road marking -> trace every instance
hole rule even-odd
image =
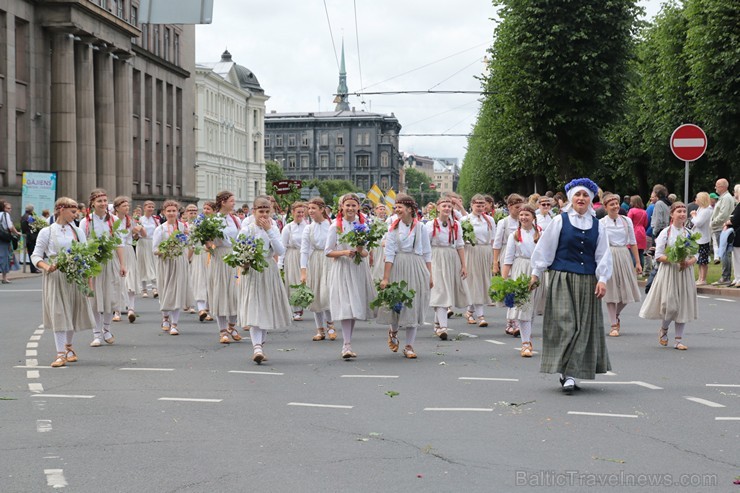
[[[315,404],[313,403],[291,402],[287,404],[288,406],[311,407],[323,408],[344,409],[353,409],[354,406],[342,405]]]
[[[13,366],[13,368],[24,369],[50,369],[53,367],[49,366],[40,366],[36,364],[37,365],[21,365]],[[68,368],[65,366],[63,367],[59,367],[55,368],[55,370],[59,370]]]
[[[43,323],[41,324],[36,328],[40,329],[44,329],[44,327]]]
[[[506,343],[500,341],[494,340],[484,340],[487,342],[498,345],[506,345]]]
[[[439,412],[491,412],[494,410],[491,408],[424,408],[424,411]]]
[[[37,367],[38,365],[38,360],[36,359],[26,359],[26,367]]]
[[[723,408],[727,406],[715,402],[696,397],[684,396],[684,398],[690,401],[705,405],[709,407],[719,408]]]
[[[41,383],[28,383],[28,388],[30,392],[39,393],[43,392],[43,387]]]
[[[566,414],[575,415],[595,416],[606,417],[611,417],[632,418],[638,418],[638,415],[624,414],[603,413],[585,412],[571,411]]]
[[[43,328],[39,328],[39,329],[34,331],[34,334],[37,335],[43,335],[44,331],[44,329]]]
[[[734,300],[722,298],[715,298],[716,300],[721,301],[729,302],[733,303],[736,301]]]
[[[503,378],[483,377],[459,377],[459,380],[483,381],[495,381],[514,382],[518,382],[519,380],[520,379],[512,378]]]
[[[232,370],[227,373],[242,374],[267,375],[272,375],[281,376],[285,374],[280,372],[279,372],[257,371],[240,371]]]
[[[697,298],[707,299],[711,298],[709,296],[701,295],[697,295]]]
[[[728,387],[735,388],[740,387],[740,384],[706,384],[707,387]]]
[[[362,375],[364,374],[354,375],[349,374],[347,375],[341,375],[340,379],[341,378],[370,378],[391,379],[396,379],[400,377],[396,375]]]
[[[31,341],[39,341],[41,339],[41,335],[33,335],[28,339]]]
[[[28,370],[27,373],[27,378],[31,379],[35,379],[40,377],[40,372],[36,370]]]
[[[31,396],[32,397],[39,397],[62,398],[73,398],[86,399],[90,399],[96,397],[93,395],[76,395],[54,394],[36,394]]]
[[[26,346],[27,349],[34,349],[38,348],[39,344],[38,342],[28,342]]]
[[[608,376],[617,376],[617,374],[611,371],[608,371],[603,375]]]
[[[162,371],[166,372],[170,371],[174,371],[174,369],[170,368],[150,368],[130,367],[127,367],[123,368],[119,368],[119,370],[124,371]]]
[[[715,417],[715,420],[722,421],[740,421],[740,417]]]
[[[663,390],[663,388],[655,385],[640,381],[581,381],[580,384],[603,385],[636,385],[647,388],[653,390]]]
[[[68,484],[64,476],[63,469],[44,469],[44,472],[47,477],[47,485],[56,488],[63,488],[69,485]]]
[[[52,431],[52,421],[50,420],[38,420],[36,421],[37,425],[37,432],[43,433],[44,432],[48,432]]]
[[[38,356],[38,354],[37,350],[26,350],[25,355],[27,357]]]
[[[219,403],[223,401],[223,399],[211,399],[189,398],[177,398],[164,397],[157,399],[160,401],[166,401],[189,402],[196,402],[215,403]]]

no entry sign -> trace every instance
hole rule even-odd
[[[707,138],[705,133],[699,126],[692,124],[684,124],[676,128],[672,134],[670,140],[670,147],[674,155],[679,159],[686,162],[696,161],[705,153],[707,146]]]

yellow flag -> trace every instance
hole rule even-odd
[[[381,189],[376,185],[378,184],[373,184],[373,185],[367,194],[367,198],[372,201],[373,205],[377,205],[381,200],[383,196]]]
[[[392,209],[394,207],[395,203],[396,194],[394,190],[392,188],[388,190],[388,191],[385,198],[387,206]]]

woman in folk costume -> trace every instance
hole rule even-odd
[[[151,286],[154,299],[158,296],[156,285],[156,260],[153,251],[153,244],[152,242],[154,231],[160,224],[158,217],[154,216],[155,208],[155,203],[152,201],[145,201],[143,209],[143,215],[139,218],[138,222],[141,227],[138,233],[138,237],[136,249],[137,263],[137,270],[141,285],[144,298],[148,297],[148,287]]]
[[[120,196],[115,198],[113,203],[115,218],[120,221],[120,234],[125,260],[125,265],[130,266],[122,284],[122,293],[121,308],[127,307],[128,311],[127,316],[129,322],[132,323],[136,321],[135,306],[135,297],[138,291],[140,282],[138,274],[136,253],[133,247],[133,239],[138,236],[143,229],[129,214],[130,208],[130,197]],[[112,321],[120,321],[120,312],[116,312]]]
[[[341,357],[345,359],[356,357],[351,347],[351,339],[356,320],[366,320],[376,318],[374,313],[368,305],[377,296],[372,281],[367,258],[370,253],[362,247],[354,247],[342,242],[342,234],[352,230],[353,222],[366,223],[366,217],[359,212],[360,198],[351,192],[342,196],[339,202],[340,210],[334,222],[329,228],[324,253],[331,261],[329,276],[330,296],[330,308],[333,318],[341,323],[343,342]],[[354,260],[355,255],[362,257],[362,261],[357,265]]]
[[[190,259],[191,266],[189,274],[188,288],[187,303],[183,312],[194,314],[196,313],[196,305],[197,305],[193,290],[192,261],[192,253]],[[180,219],[186,224],[188,231],[189,231],[194,221],[198,214],[198,206],[194,204],[188,204],[182,214]]]
[[[235,198],[232,192],[222,190],[216,197],[216,212],[222,215],[222,230],[224,237],[208,243],[206,247],[210,255],[210,266],[208,284],[208,298],[210,306],[210,314],[216,318],[218,324],[220,336],[220,343],[227,344],[231,343],[229,336],[235,343],[242,339],[236,328],[237,317],[239,309],[239,304],[237,296],[236,270],[222,261],[223,257],[232,252],[232,243],[238,235],[241,228],[241,222],[234,213]]]
[[[436,206],[439,215],[425,224],[425,228],[430,239],[432,252],[432,267],[435,283],[430,292],[430,306],[434,309],[436,321],[434,330],[436,335],[443,340],[447,340],[448,318],[448,311],[451,306],[466,307],[470,304],[470,297],[467,284],[465,280],[468,275],[466,264],[464,245],[461,226],[455,219],[453,213],[453,202],[449,196],[443,196],[438,200]]]
[[[611,327],[609,336],[616,337],[620,335],[620,314],[627,304],[640,301],[640,295],[636,276],[642,272],[635,236],[634,227],[631,220],[625,216],[619,214],[621,206],[619,196],[608,192],[601,200],[608,214],[600,220],[607,232],[613,263],[613,273],[607,284],[607,290],[604,299],[609,314]]]
[[[263,253],[268,265],[262,273],[250,268],[240,273],[239,292],[239,320],[243,327],[248,326],[253,347],[253,362],[260,364],[267,359],[263,351],[263,345],[268,330],[287,327],[292,324],[292,314],[286,288],[282,281],[274,256],[281,256],[285,254],[285,248],[281,240],[280,232],[271,219],[271,203],[263,198],[256,198],[253,204],[252,213],[255,217],[254,223],[242,227],[240,232],[248,238],[263,239]]]
[[[173,200],[166,200],[163,205],[164,214],[166,221],[159,225],[154,233],[153,242],[154,252],[158,259],[157,277],[160,289],[159,298],[160,309],[162,316],[161,329],[172,335],[179,335],[178,324],[181,309],[186,305],[189,292],[189,263],[192,252],[190,248],[185,248],[180,256],[166,259],[162,258],[159,248],[162,242],[174,235],[183,238],[183,243],[187,241],[188,228],[187,224],[178,220],[179,203]]]
[[[498,222],[496,226],[496,236],[493,245],[493,271],[494,275],[498,275],[503,265],[503,260],[505,256],[508,238],[519,229],[518,215],[520,209],[526,202],[525,198],[518,194],[513,193],[508,196],[506,201],[509,215]],[[520,329],[517,324],[515,319],[511,319],[507,318],[506,334],[518,337],[520,333]]]
[[[565,188],[569,201],[562,214],[556,217],[538,241],[531,258],[532,270],[530,289],[537,287],[545,271],[549,268],[549,283],[545,295],[547,299],[543,322],[543,348],[540,373],[561,373],[560,382],[564,392],[569,393],[577,388],[575,378],[594,379],[596,373],[605,373],[611,369],[606,347],[601,300],[606,293],[606,284],[612,273],[612,260],[606,229],[595,217],[595,212],[591,206],[592,201],[599,188],[589,178],[579,178],[568,183]]]
[[[113,258],[105,263],[102,267],[102,272],[92,280],[94,296],[91,302],[96,324],[93,330],[93,340],[89,346],[99,348],[104,340],[107,344],[113,344],[115,340],[114,336],[110,330],[110,326],[114,312],[120,310],[122,284],[127,272],[123,248],[120,244],[114,251]],[[107,192],[102,189],[96,189],[91,192],[89,202],[89,214],[80,222],[80,227],[88,239],[103,236],[111,237],[120,233],[114,228],[115,218],[108,212],[108,203]]]
[[[385,258],[385,269],[383,279],[380,284],[380,289],[385,289],[389,283],[404,281],[408,282],[408,289],[415,291],[412,307],[402,306],[400,314],[383,306],[379,313],[379,322],[390,324],[388,345],[392,352],[397,352],[399,345],[397,334],[400,327],[406,327],[406,343],[402,354],[407,358],[414,360],[417,356],[413,348],[418,327],[425,323],[425,313],[429,307],[430,291],[433,285],[432,272],[432,254],[428,232],[417,217],[417,204],[409,195],[398,193],[393,209],[398,217],[392,224],[386,237]],[[444,305],[445,312],[448,305]]]
[[[485,214],[486,201],[482,194],[475,194],[471,200],[471,213],[464,218],[472,224],[475,233],[476,245],[465,244],[465,256],[467,260],[468,276],[466,280],[470,297],[470,305],[466,311],[467,324],[476,324],[480,327],[487,327],[488,323],[484,319],[483,312],[484,306],[488,305],[491,301],[489,293],[493,260],[493,252],[492,248],[496,234],[496,225],[494,219]]]
[[[674,348],[680,350],[689,349],[683,342],[683,335],[686,323],[697,318],[698,313],[697,292],[692,266],[698,261],[698,253],[676,262],[670,262],[666,254],[667,247],[673,247],[680,237],[683,240],[691,234],[685,227],[687,216],[686,204],[677,201],[672,204],[670,210],[670,225],[662,230],[656,241],[655,261],[659,263],[658,272],[639,313],[640,318],[661,320],[661,326],[659,330],[659,344],[664,347],[668,345],[668,330],[671,322],[674,322],[675,336]]]
[[[373,280],[382,280],[385,267],[384,251],[385,243],[385,238],[383,238],[379,245],[371,249],[370,253],[371,267],[371,273]],[[386,222],[388,215],[388,207],[381,202],[376,205],[374,209],[374,216],[373,221],[379,221]]]
[[[317,332],[311,340],[320,342],[328,337],[332,342],[337,337],[330,310],[330,295],[329,274],[333,261],[326,256],[324,252],[331,222],[326,212],[324,200],[320,197],[314,197],[308,203],[308,214],[313,222],[304,229],[301,245],[300,270],[300,282],[307,285],[314,294],[314,299],[308,309],[313,311]]]
[[[208,284],[210,265],[208,252],[203,249],[197,253],[194,252],[191,258],[190,273],[190,288],[198,310],[198,317],[201,322],[213,320],[209,313],[208,296]],[[215,202],[208,201],[204,203],[202,215],[211,216],[214,212],[215,206]]]
[[[285,276],[285,284],[290,298],[290,285],[296,285],[300,283],[301,272],[300,269],[300,251],[304,231],[307,226],[306,215],[306,204],[303,202],[294,202],[291,206],[293,220],[286,225],[282,230],[281,237],[281,241],[285,249],[284,255],[280,256],[278,262],[279,269],[284,270]],[[302,321],[303,309],[296,305],[292,310],[294,321]]]
[[[93,329],[95,322],[89,299],[73,284],[68,282],[63,274],[48,259],[70,247],[73,243],[86,241],[83,231],[74,224],[77,211],[77,201],[67,197],[62,197],[55,202],[55,222],[48,227],[42,229],[38,236],[31,259],[35,266],[44,272],[42,284],[43,314],[43,327],[53,331],[57,353],[56,359],[51,363],[51,367],[60,367],[79,360],[72,346],[74,332]]]
[[[539,240],[542,232],[537,223],[535,208],[528,204],[523,204],[519,210],[518,219],[519,226],[516,231],[509,236],[503,260],[502,277],[516,279],[523,275],[529,278],[531,274],[531,257],[535,247]],[[532,357],[533,347],[531,339],[532,325],[541,296],[542,287],[537,287],[531,294],[529,302],[520,307],[512,307],[507,310],[507,320],[514,320],[521,334],[522,343],[520,351],[521,357]]]

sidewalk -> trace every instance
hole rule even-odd
[[[7,276],[10,281],[20,279],[33,278],[40,277],[41,273],[34,273],[18,271],[10,271]]]

